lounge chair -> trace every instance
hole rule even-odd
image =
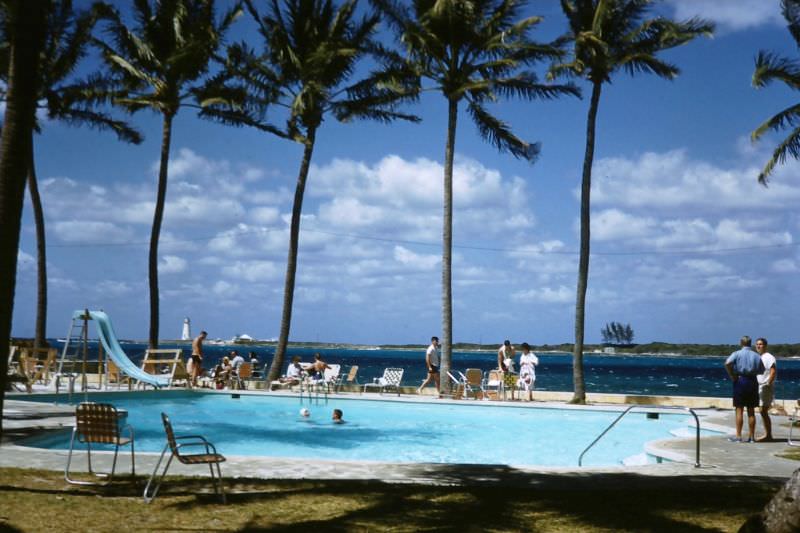
[[[150,503],[155,497],[173,459],[177,458],[182,464],[191,465],[208,465],[210,470],[215,493],[221,494],[222,502],[227,503],[219,464],[225,461],[225,457],[218,453],[214,445],[201,436],[197,435],[175,436],[168,414],[161,412],[162,420],[165,430],[167,441],[156,465],[145,488],[143,496],[146,503]],[[150,493],[150,489],[163,459],[169,449],[170,455],[157,483]],[[189,454],[183,452],[183,449],[190,447],[201,448],[202,452]],[[214,465],[217,471],[216,477],[214,471]]]
[[[358,385],[357,374],[359,367],[360,366],[352,365],[349,370],[347,376],[345,376],[343,380],[340,378],[336,385],[336,391],[338,392],[342,385]]]
[[[501,395],[505,398],[505,393],[503,372],[497,369],[488,371],[484,389],[487,397],[499,400]]]
[[[121,437],[120,418],[120,413],[113,405],[98,403],[85,402],[78,405],[76,409],[76,424],[73,430],[65,473],[65,480],[71,484],[88,485],[107,485],[113,480],[118,456],[119,446],[131,444],[131,475],[135,476],[134,439],[134,432],[131,424],[126,424],[121,428],[128,431],[128,437]],[[70,467],[76,436],[78,441],[86,444],[87,450],[88,472],[98,477],[108,477],[105,483],[77,480],[70,477]],[[93,472],[91,461],[91,443],[102,444],[111,444],[115,445],[112,467],[110,473]]]
[[[452,382],[451,385],[451,393],[452,399],[462,399],[466,398],[466,377],[460,372],[456,372],[460,375],[457,377],[451,372],[446,372]]]
[[[402,368],[386,368],[382,377],[378,378],[372,383],[367,383],[364,385],[363,392],[366,392],[368,387],[378,388],[380,393],[382,394],[384,390],[393,388],[397,391],[397,395],[400,396],[400,385],[404,371]]]

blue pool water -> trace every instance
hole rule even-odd
[[[728,397],[731,393],[731,385],[723,366],[725,357],[629,356],[586,353],[584,357],[584,369],[587,392],[627,394]],[[302,348],[290,347],[287,354],[286,365],[293,355],[298,355],[305,361],[310,361],[315,352],[320,352],[326,361],[342,365],[345,372],[350,365],[359,365],[358,377],[361,384],[381,375],[385,367],[400,367],[405,369],[403,384],[418,386],[425,377],[424,352],[412,350],[374,350],[343,348]],[[540,364],[537,368],[536,389],[550,391],[573,391],[571,354],[548,353],[539,355]],[[778,359],[777,398],[800,398],[800,359]],[[244,354],[251,350],[256,352],[261,362],[269,364],[274,354],[274,346],[209,345],[205,347],[206,355],[205,366],[210,369],[233,348]],[[496,367],[496,352],[453,352],[453,369],[479,368],[485,371]],[[137,343],[122,343],[126,353],[137,363],[141,362],[147,345]],[[162,348],[181,347],[188,358],[189,352],[188,345],[161,344]],[[96,358],[96,343],[90,343],[90,358]],[[59,348],[62,344],[51,340]]]
[[[620,412],[577,409],[561,409],[489,405],[485,402],[441,403],[393,402],[330,397],[328,403],[301,404],[298,397],[259,396],[243,394],[236,400],[229,394],[176,392],[146,393],[92,394],[92,401],[107,401],[129,412],[128,421],[136,431],[136,450],[156,452],[162,450],[165,440],[159,413],[163,411],[170,415],[177,434],[202,434],[215,444],[222,454],[268,456],[285,458],[343,460],[565,466],[576,466],[580,453]],[[657,420],[647,419],[645,412],[628,414],[584,459],[584,465],[617,465],[626,458],[642,454],[646,442],[670,437],[670,430],[686,429],[692,417],[681,414],[661,414]],[[60,432],[26,441],[29,446],[66,449],[69,444],[69,432]],[[345,424],[333,424],[330,419],[333,408],[344,410]],[[298,412],[303,405],[311,410],[311,416],[305,419]]]

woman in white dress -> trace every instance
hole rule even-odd
[[[534,353],[530,351],[530,345],[525,341],[521,346],[522,353],[520,359],[520,371],[518,383],[518,386],[528,392],[528,401],[532,401],[533,394],[533,390],[535,386],[535,366],[539,364],[538,358]]]

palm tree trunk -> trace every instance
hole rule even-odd
[[[164,116],[157,196],[151,233],[149,253],[149,264],[150,319],[149,342],[149,348],[154,349],[158,348],[159,340],[159,294],[158,271],[158,246],[164,210],[168,178],[168,168],[171,137],[171,131],[174,114],[165,112]]]
[[[445,153],[444,181],[443,192],[443,248],[442,271],[442,334],[443,340],[440,375],[445,377],[441,379],[440,388],[442,392],[448,392],[450,387],[449,381],[446,377],[451,367],[453,333],[452,335],[452,223],[453,209],[452,205],[453,197],[453,164],[458,108],[458,101],[454,99],[448,99],[448,126]]]
[[[0,245],[0,384],[0,412],[2,412],[7,381],[9,339],[11,334],[19,241],[25,184],[29,168],[30,144],[35,114],[40,52],[43,46],[49,0],[16,0],[5,2],[6,23],[10,40],[10,59],[6,106],[0,146]],[[0,417],[0,440],[2,440],[2,417]]]
[[[575,342],[573,352],[573,373],[574,393],[571,403],[585,403],[586,395],[583,368],[583,358],[585,319],[585,304],[588,281],[590,250],[590,199],[592,171],[594,152],[596,120],[602,85],[599,81],[593,84],[590,106],[587,119],[587,129],[585,155],[583,169],[581,195],[580,254],[577,287],[575,322]]]
[[[766,505],[760,514],[753,516],[744,523],[739,530],[740,533],[787,533],[796,532],[800,526],[800,485],[800,469],[797,469],[785,484]]]
[[[46,346],[47,302],[47,288],[46,245],[45,225],[42,205],[40,196],[35,168],[34,145],[33,134],[30,143],[30,158],[29,163],[28,186],[30,192],[35,224],[37,251],[37,304],[34,346],[34,350]]]
[[[283,367],[290,331],[297,264],[297,260],[299,245],[299,233],[304,193],[314,147],[315,135],[315,129],[309,130],[297,181],[294,199],[290,231],[290,239],[285,280],[283,306],[279,338],[275,354],[266,377],[267,383],[276,380],[280,375]]]

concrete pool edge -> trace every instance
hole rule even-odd
[[[725,436],[701,437],[701,468],[694,468],[694,438],[678,438],[649,442],[645,452],[664,457],[669,463],[631,466],[585,467],[576,467],[532,467],[526,466],[423,463],[387,463],[367,461],[341,461],[284,459],[265,457],[229,456],[222,473],[227,477],[308,480],[372,480],[397,483],[454,484],[517,480],[524,484],[524,478],[542,474],[582,474],[621,473],[651,476],[708,475],[768,477],[787,479],[800,463],[775,456],[787,447],[785,441],[748,445],[728,443]],[[23,401],[25,409],[20,409],[18,398],[9,398],[4,409],[4,430],[9,436],[52,428],[72,428],[74,408],[65,405],[57,406],[47,403]],[[5,441],[0,447],[0,466],[63,470],[67,452],[25,447]],[[703,412],[701,427],[706,427],[706,422],[722,429],[732,429],[732,412],[708,409]],[[566,409],[621,409],[620,405],[575,406],[548,402],[504,402],[508,405]],[[149,474],[159,454],[136,451],[137,471]],[[775,416],[774,421],[776,437],[781,440],[788,431],[784,417]],[[204,470],[192,468],[171,468],[170,473],[205,476]],[[400,396],[399,401],[407,402],[432,401],[428,398]],[[354,396],[359,399],[392,399],[375,395]],[[127,453],[122,452],[121,472],[128,466]],[[455,402],[479,405],[488,403],[458,400]],[[233,391],[214,392],[229,395]],[[284,393],[289,396],[297,397],[296,393]],[[20,411],[28,411],[27,417]]]

